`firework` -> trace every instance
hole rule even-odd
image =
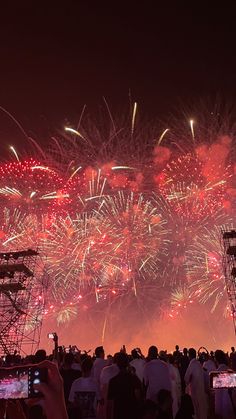
[[[161,275],[159,268],[159,263],[161,256],[165,251],[167,238],[166,223],[157,207],[153,206],[150,200],[146,200],[142,194],[134,195],[133,193],[129,194],[120,192],[116,195],[111,197],[105,198],[101,204],[99,214],[107,223],[112,233],[112,250],[114,262],[116,269],[115,275],[121,278],[121,281],[131,281],[133,285],[134,291],[136,294],[136,279],[141,278],[146,279],[149,277],[158,279]]]
[[[55,171],[46,166],[44,166],[39,162],[29,158],[28,160],[21,162],[8,163],[0,166],[0,183],[1,207],[18,208],[23,212],[32,213],[47,212],[51,201],[55,199],[61,199],[60,191],[62,187],[63,183],[62,179],[57,175]]]
[[[58,305],[56,309],[53,309],[53,311],[51,313],[56,320],[57,324],[60,325],[66,324],[68,323],[77,317],[78,313],[78,306],[72,303],[68,303],[70,304],[64,304]]]
[[[80,293],[82,289],[86,289],[92,286],[96,294],[97,285],[99,281],[98,278],[102,277],[104,269],[109,265],[111,244],[106,241],[107,227],[101,224],[97,217],[93,215],[84,214],[73,219],[69,215],[66,217],[59,217],[52,225],[48,232],[48,236],[45,242],[45,251],[47,255],[47,261],[48,271],[51,278],[52,287],[52,291],[56,300],[68,298],[75,292]]]
[[[176,212],[184,215],[187,219],[191,218],[196,221],[204,217],[208,213],[214,214],[219,208],[223,207],[227,188],[231,177],[230,167],[225,167],[222,175],[222,168],[210,163],[207,169],[208,163],[204,163],[196,156],[188,154],[169,163],[157,180],[160,191],[165,198],[173,207]]]
[[[206,229],[198,240],[192,242],[187,253],[186,264],[188,272],[189,283],[192,296],[197,299],[202,303],[209,303],[211,307],[212,313],[220,303],[225,307],[227,304],[227,296],[225,288],[225,283],[222,265],[222,250],[220,238],[221,238],[221,229],[216,226],[210,230]]]
[[[120,313],[124,307],[138,307],[145,313],[158,302],[158,311],[171,300],[171,312],[175,314],[193,301],[210,304],[213,311],[225,298],[218,231],[229,211],[233,211],[235,190],[231,153],[233,140],[222,132],[218,135],[216,131],[210,135],[200,135],[196,119],[186,122],[185,133],[174,134],[170,123],[163,130],[144,127],[139,131],[137,124],[137,103],[131,109],[129,122],[118,125],[109,112],[110,122],[106,128],[100,123],[101,128],[90,122],[66,127],[63,139],[53,138],[49,153],[40,152],[41,161],[31,158],[21,161],[15,149],[11,148],[17,162],[0,165],[0,193],[1,197],[0,250],[18,250],[24,248],[37,248],[41,253],[44,266],[50,277],[49,302],[45,313],[57,319],[58,324],[66,323],[78,316],[83,306],[89,311],[117,309]]]
[[[50,226],[52,222],[52,218],[47,215],[43,215],[29,214],[22,212],[18,209],[14,209],[4,208],[2,214],[0,228],[0,249],[2,252],[7,251],[16,251],[29,248],[34,249],[39,249],[42,255],[44,255],[43,244],[46,239],[48,234],[47,230]]]

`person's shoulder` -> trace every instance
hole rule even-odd
[[[72,384],[73,387],[76,387],[80,385],[83,379],[84,378],[80,377],[76,379],[75,379]]]
[[[158,358],[156,361],[157,361],[156,364],[156,365],[160,366],[164,368],[168,368],[167,369],[169,368],[167,363],[164,361]]]
[[[104,368],[103,368],[101,373],[103,374],[104,373],[112,371],[114,368],[115,370],[115,364],[110,364],[112,365],[105,365]]]
[[[94,387],[98,387],[98,383],[97,382],[94,378],[95,377],[92,376],[88,377],[86,381],[88,384],[90,386],[96,388]]]
[[[145,364],[145,367],[147,370],[151,369],[149,370],[155,369],[160,365],[161,365],[163,361],[161,361],[158,357],[157,359],[153,359],[149,361],[148,360]]]

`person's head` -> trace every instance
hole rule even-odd
[[[221,350],[216,350],[215,353],[215,358],[217,365],[223,364],[227,365],[227,359],[225,353]]]
[[[203,353],[204,355],[204,361],[205,361],[209,360],[210,356],[209,353],[205,352]]]
[[[172,412],[172,402],[173,404],[171,392],[165,389],[160,389],[157,395],[157,402],[159,409],[163,412]]]
[[[134,348],[131,352],[131,355],[133,359],[139,359],[140,357],[140,356],[137,350],[135,349]]]
[[[87,356],[83,361],[81,365],[81,368],[83,377],[89,377],[91,375],[91,371],[93,366],[93,362],[91,358],[92,357]]]
[[[200,352],[202,353],[198,353],[198,358],[201,363],[202,364],[209,359],[208,353],[206,352]]]
[[[175,359],[173,355],[171,354],[166,355],[168,356],[168,362],[173,365],[175,361]]]
[[[70,352],[71,353],[66,353],[64,357],[64,366],[70,368],[74,361],[74,355]]]
[[[150,346],[148,352],[148,359],[153,360],[151,359],[156,359],[158,355],[158,351],[157,347],[153,345],[154,346]]]
[[[187,356],[188,354],[188,349],[187,348],[183,348],[183,352],[184,356]]]
[[[179,346],[177,344],[175,347],[176,351],[179,351]]]
[[[159,357],[162,361],[167,362],[167,355],[166,351],[162,350],[159,352]]]
[[[147,419],[156,418],[157,410],[157,406],[155,402],[147,399],[148,400],[145,400],[142,407],[141,406],[142,411],[141,414],[143,419]]]
[[[46,360],[47,357],[46,352],[44,349],[40,349],[36,351],[35,356],[35,362],[38,363],[42,362],[42,361]]]
[[[235,347],[231,347],[231,351],[234,352],[235,352]]]
[[[118,359],[119,359],[120,352],[118,352],[114,354],[113,359],[113,363],[116,364],[118,363]]]
[[[117,355],[116,358],[116,363],[120,370],[126,370],[127,366],[128,366],[129,362],[127,354],[124,353],[124,352],[120,352],[115,355]]]
[[[95,354],[96,358],[100,358],[104,359],[105,355],[105,354],[103,346],[100,346],[95,349]]]
[[[107,360],[106,365],[109,366],[113,364],[113,357],[110,353],[108,356],[107,354]]]
[[[8,354],[7,353],[5,360],[5,362],[7,366],[14,365],[14,355]]]
[[[196,357],[196,350],[194,348],[190,348],[189,351],[189,358],[191,359],[195,359]]]
[[[191,396],[187,394],[185,394],[181,397],[181,401],[180,410],[182,414],[189,417],[190,415],[194,415],[194,408]]]

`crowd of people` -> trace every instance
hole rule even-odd
[[[178,345],[173,352],[159,351],[156,346],[150,346],[146,358],[138,347],[133,349],[129,355],[124,347],[112,356],[106,354],[102,346],[96,348],[93,356],[86,352],[81,352],[76,348],[71,347],[66,351],[59,351],[56,362],[52,355],[48,358],[44,350],[40,350],[32,357],[22,360],[20,358],[8,356],[4,362],[6,367],[22,363],[38,364],[48,370],[47,382],[36,384],[35,388],[42,395],[33,399],[19,402],[1,401],[0,410],[0,419],[4,417],[11,419],[38,419],[44,417],[48,419],[173,419],[231,419],[236,418],[235,388],[221,388],[213,389],[210,380],[211,372],[236,371],[236,351],[232,346],[230,355],[220,350],[210,353],[202,347],[197,353],[194,348],[179,350]]]

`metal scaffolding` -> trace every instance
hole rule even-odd
[[[236,333],[236,231],[234,230],[228,231],[222,230],[223,242],[223,268],[225,279],[225,283],[229,301],[230,302],[230,306],[234,327],[235,335]]]
[[[45,301],[45,293],[47,286],[47,278],[44,274],[43,268],[39,261],[39,255],[37,251],[29,249],[23,251],[4,253],[0,253],[0,354],[27,353],[33,353],[39,344],[42,321]]]

